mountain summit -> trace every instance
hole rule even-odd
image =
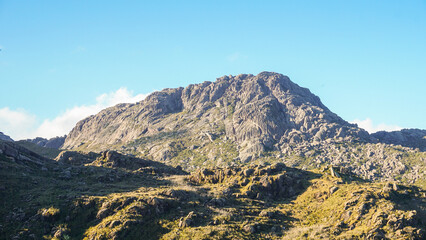
[[[368,139],[368,133],[355,125],[348,123],[332,112],[321,103],[320,99],[305,88],[301,87],[294,83],[285,75],[271,72],[263,72],[255,76],[250,74],[241,74],[237,76],[226,76],[219,78],[214,82],[205,82],[198,84],[190,85],[185,88],[166,89],[152,94],[142,101],[135,104],[120,104],[102,111],[79,122],[66,138],[64,148],[96,149],[126,144],[143,137],[174,133],[184,136],[188,136],[193,140],[206,136],[211,139],[221,136],[225,137],[237,146],[242,158],[267,150],[278,150],[287,146],[304,142],[316,142],[331,138],[336,141],[353,139],[364,140]]]

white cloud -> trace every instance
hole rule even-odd
[[[102,94],[96,98],[97,104],[95,105],[100,105],[104,107],[111,106],[121,103],[134,103],[142,100],[149,94],[139,94],[135,96],[133,96],[133,92],[128,90],[127,89],[122,87],[116,91],[111,93],[106,93]]]
[[[359,127],[364,129],[370,133],[374,133],[380,131],[395,131],[400,130],[403,128],[402,127],[395,125],[390,125],[383,123],[377,124],[377,125],[373,123],[373,121],[369,118],[364,119],[366,120],[362,120],[356,119],[350,122],[356,124],[359,126]]]
[[[7,107],[0,109],[0,130],[5,134],[10,136],[14,139],[19,139],[23,138],[36,127],[36,116],[29,113],[24,110],[20,109],[16,110],[12,110]]]
[[[143,94],[133,95],[133,92],[123,87],[114,92],[102,94],[96,98],[96,103],[92,105],[86,105],[76,106],[70,109],[68,109],[63,113],[52,119],[44,119],[41,124],[37,124],[37,120],[36,116],[26,112],[23,110],[11,110],[7,108],[0,109],[0,130],[14,139],[21,139],[39,137],[51,138],[52,137],[66,135],[75,126],[77,122],[89,116],[97,113],[103,109],[121,103],[134,103],[142,100],[149,94]]]

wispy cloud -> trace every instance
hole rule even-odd
[[[89,116],[97,113],[103,109],[121,103],[134,103],[142,100],[149,94],[140,94],[134,95],[133,92],[125,88],[121,88],[114,92],[101,94],[96,99],[96,103],[92,105],[86,105],[76,106],[63,112],[53,119],[44,119],[41,124],[38,124],[37,117],[33,114],[29,113],[24,110],[12,110],[7,107],[0,109],[0,131],[2,131],[16,140],[28,138],[41,137],[49,138],[66,134],[74,127],[77,122]]]
[[[400,130],[403,128],[402,127],[395,125],[390,125],[383,123],[377,124],[373,123],[373,121],[369,118],[367,118],[363,120],[356,119],[350,122],[356,124],[359,126],[359,127],[364,129],[370,133],[374,133],[380,131],[395,131]]]

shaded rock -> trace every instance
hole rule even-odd
[[[93,153],[91,154],[83,154],[78,152],[72,151],[63,151],[54,159],[57,161],[61,163],[69,164],[74,165],[82,165],[94,161],[97,155]]]
[[[334,187],[331,187],[329,191],[330,191],[330,195],[336,192],[339,188],[336,186],[332,186]]]
[[[179,190],[169,189],[165,191],[162,194],[169,197],[180,199],[184,198],[188,196],[188,192],[184,190]]]
[[[42,209],[39,211],[39,213],[42,217],[43,220],[50,221],[54,221],[58,219],[60,214],[60,210],[56,208],[52,207],[48,208]]]
[[[226,200],[223,198],[214,198],[210,200],[209,203],[211,205],[217,206],[220,207],[224,206],[226,204]]]
[[[275,214],[275,212],[273,211],[266,210],[262,210],[259,215],[261,217],[267,217],[269,218],[274,216]]]
[[[340,174],[335,170],[333,166],[330,166],[330,172],[333,177],[335,177],[340,178]]]
[[[113,221],[109,224],[110,229],[111,228],[112,228],[121,224],[121,221],[117,220],[115,220]]]
[[[110,215],[113,212],[109,209],[104,207],[102,208],[97,212],[96,217],[98,219],[102,219]]]
[[[191,219],[195,216],[194,212],[191,211],[186,217],[182,217],[179,222],[179,227],[181,228],[190,227],[193,222],[193,219]]]
[[[90,165],[112,168],[121,168],[129,170],[136,170],[141,173],[158,174],[171,174],[182,175],[187,173],[179,166],[175,168],[155,161],[147,160],[129,155],[123,154],[116,151],[109,150],[107,151],[101,152],[100,156],[98,155],[96,159]]]
[[[285,170],[286,166],[284,163],[279,162],[279,163],[272,164],[270,167],[270,169],[272,172],[273,173],[280,172],[284,170]]]
[[[248,233],[255,233],[256,230],[254,226],[255,225],[249,224],[245,225],[244,225],[242,229],[244,229],[242,230]]]
[[[150,205],[155,206],[160,206],[162,203],[163,202],[159,199],[155,197],[151,198],[146,202]]]
[[[254,169],[250,168],[247,169],[243,171],[244,176],[249,177],[247,176],[251,176],[254,172]]]
[[[60,239],[64,239],[64,237],[70,233],[69,229],[61,227],[60,227],[55,231],[54,236],[54,237]]]

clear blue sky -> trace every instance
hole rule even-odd
[[[287,75],[296,83],[307,88],[320,97],[325,105],[348,121],[370,119],[376,124],[394,125],[406,128],[426,128],[426,1],[182,1],[0,1],[0,78],[1,84],[0,109],[7,108],[11,111],[24,111],[35,116],[39,124],[45,119],[52,119],[76,106],[95,104],[97,95],[113,92],[124,86],[135,94],[147,93],[169,87],[176,87],[215,79],[223,75],[246,73],[256,74],[262,71],[274,71]],[[9,129],[0,126],[0,130],[7,133]]]

